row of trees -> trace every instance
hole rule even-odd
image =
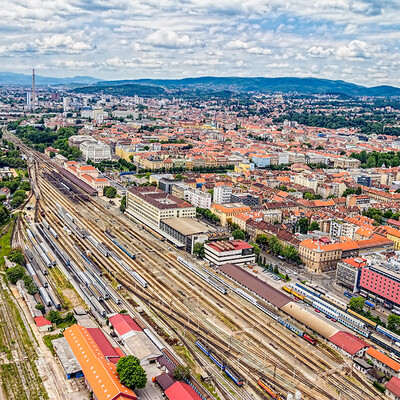
[[[378,152],[374,151],[368,153],[364,150],[359,153],[351,153],[350,157],[357,159],[361,162],[361,168],[369,168],[380,167],[384,164],[387,167],[391,166],[392,167],[396,167],[400,165],[400,152],[396,152],[392,151],[388,152]]]
[[[19,264],[17,264],[13,267],[9,267],[6,271],[6,276],[10,283],[15,284],[20,280],[23,280],[25,288],[26,288],[29,294],[34,295],[38,290],[35,284],[30,276],[26,274],[26,269]],[[23,260],[23,255],[22,258]]]
[[[196,207],[196,212],[198,216],[202,216],[212,222],[216,223],[220,222],[220,218],[212,213],[209,209],[202,208],[198,207]]]
[[[256,241],[260,246],[269,247],[270,251],[275,255],[279,255],[285,258],[298,264],[301,264],[301,259],[297,250],[294,246],[289,245],[285,246],[274,236],[269,236],[262,234],[257,236]]]

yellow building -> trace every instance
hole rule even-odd
[[[394,228],[391,228],[386,226],[387,235],[386,237],[393,242],[394,242],[394,251],[398,251],[400,248],[400,231]]]
[[[117,156],[130,162],[131,161],[130,158],[131,155],[135,155],[135,151],[134,147],[130,146],[122,145],[117,145],[115,149],[116,156]]]
[[[253,164],[246,160],[243,161],[237,165],[235,165],[234,170],[236,172],[244,172],[249,171],[253,169]]]
[[[220,218],[222,226],[226,226],[229,218],[232,220],[232,217],[238,214],[251,212],[251,207],[245,206],[241,203],[229,203],[227,204],[215,204],[211,206],[211,212]]]

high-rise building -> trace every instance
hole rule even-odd
[[[214,188],[213,195],[213,202],[217,204],[231,203],[232,188],[231,186],[223,185]]]
[[[27,92],[26,95],[26,105],[29,106],[31,105],[32,101],[32,94],[31,92]]]

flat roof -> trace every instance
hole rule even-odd
[[[291,301],[291,298],[277,289],[273,287],[267,283],[254,276],[246,270],[236,265],[228,263],[221,266],[220,269],[222,272],[252,291],[270,303],[274,305],[279,308],[281,308],[285,305]]]
[[[55,351],[61,363],[66,374],[72,374],[78,372],[82,370],[80,365],[78,361],[70,347],[65,337],[64,337],[53,340],[52,343]]]
[[[238,250],[248,249],[252,249],[253,246],[243,241],[239,240],[233,240],[229,241],[218,241],[207,243],[207,246],[218,252],[226,252]]]
[[[161,219],[162,222],[185,236],[213,231],[216,229],[199,221],[194,218],[171,218],[169,219]]]

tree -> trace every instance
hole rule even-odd
[[[173,370],[173,376],[176,380],[181,381],[182,381],[186,380],[190,378],[191,370],[189,366],[179,365]]]
[[[349,308],[354,311],[358,313],[361,313],[363,310],[365,303],[365,299],[362,297],[354,297],[350,299],[349,304]]]
[[[31,276],[27,275],[24,275],[23,279],[24,285],[27,291],[30,295],[33,295],[38,292],[38,289],[33,280]]]
[[[388,219],[392,218],[393,214],[392,210],[389,209],[388,211],[387,209],[383,215],[383,217]]]
[[[232,236],[236,239],[240,240],[244,240],[245,238],[245,233],[240,229],[236,229],[232,232]]]
[[[197,255],[199,257],[204,258],[205,254],[204,245],[204,243],[202,243],[198,242],[194,244],[193,249],[193,253]]]
[[[126,196],[123,196],[121,199],[120,210],[121,212],[125,212],[126,208]]]
[[[319,224],[315,221],[314,221],[310,224],[309,229],[309,231],[313,231],[318,230],[320,229]]]
[[[275,274],[279,274],[279,269],[276,265],[273,269],[273,271]]]
[[[259,245],[255,243],[250,242],[249,244],[252,246],[253,246],[254,250],[254,254],[258,257],[260,254],[260,250],[261,252]]]
[[[25,274],[25,270],[21,265],[17,264],[16,266],[8,268],[6,271],[6,273],[7,279],[11,282],[9,283],[15,284],[18,282],[17,281],[23,278]]]
[[[268,243],[268,239],[267,235],[263,234],[261,234],[257,236],[256,240],[257,244],[262,245],[266,245]]]
[[[299,226],[300,233],[305,234],[307,234],[308,230],[308,219],[306,218],[300,218],[297,223],[298,228]]]
[[[140,360],[132,355],[120,358],[117,364],[117,372],[119,376],[121,383],[132,390],[136,388],[140,389],[145,387],[147,383],[147,376],[145,371],[140,365]]]
[[[36,303],[35,308],[43,313],[45,309],[44,305],[42,304],[37,304]]]
[[[13,197],[21,197],[25,200],[27,198],[25,190],[18,190],[14,193]]]
[[[275,236],[271,236],[268,241],[268,244],[272,252],[272,253],[280,255],[281,254],[283,249],[282,245],[279,241]]]
[[[115,198],[117,193],[117,189],[111,186],[106,186],[103,191],[104,195],[108,198]]]
[[[64,322],[62,317],[61,317],[59,312],[55,310],[52,310],[48,313],[47,318],[48,320],[53,323],[57,325],[62,324],[60,323]]]
[[[387,324],[388,329],[395,332],[400,330],[400,317],[399,315],[391,314],[388,318],[388,326]]]
[[[18,264],[22,264],[24,261],[24,257],[22,252],[21,249],[14,249],[12,250],[11,250],[7,257],[11,262],[14,262]]]
[[[10,202],[10,206],[14,208],[16,208],[23,204],[25,200],[24,198],[17,196],[18,197],[13,197],[13,198]]]
[[[30,191],[31,189],[30,183],[27,181],[22,181],[20,185],[20,189],[24,191]]]

